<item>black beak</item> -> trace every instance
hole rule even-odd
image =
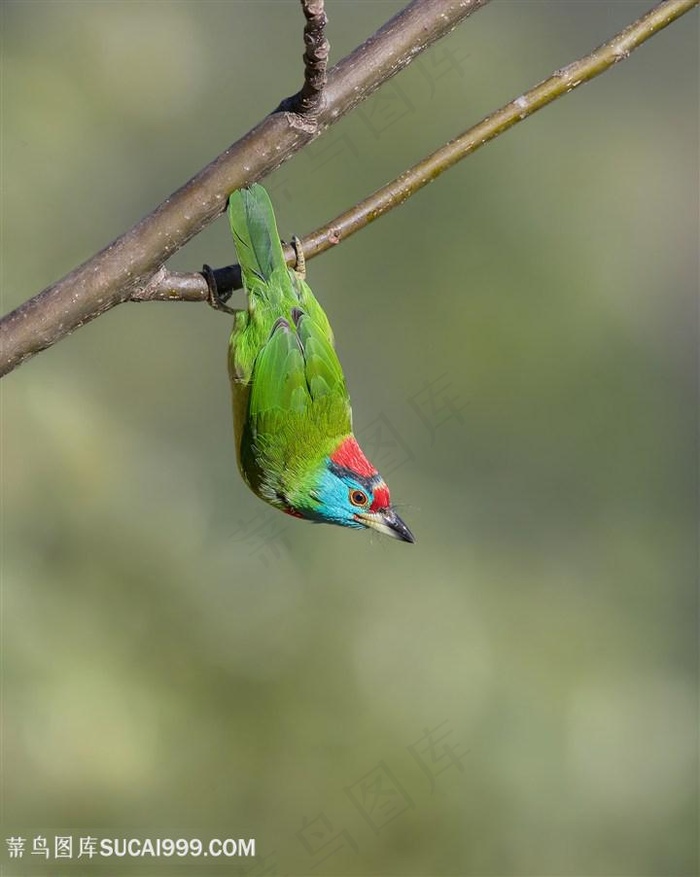
[[[357,520],[366,526],[393,538],[410,543],[415,543],[415,538],[409,529],[403,521],[396,513],[392,507],[378,512],[372,512],[360,513],[355,516]]]

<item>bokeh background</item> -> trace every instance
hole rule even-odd
[[[10,861],[3,841],[3,874],[688,875],[697,874],[696,297],[698,290],[698,38],[695,12],[664,31],[617,68],[518,126],[371,227],[309,265],[309,280],[331,318],[353,399],[357,432],[418,539],[416,546],[290,520],[259,502],[240,482],[234,458],[225,357],[230,319],[200,304],[124,304],[27,363],[2,382],[3,835],[28,838],[24,859]],[[2,5],[2,295],[4,312],[74,267],[145,214],[301,84],[302,22],[298,2],[13,2]],[[267,181],[285,238],[312,230],[555,69],[592,49],[649,7],[650,2],[553,2],[492,2]],[[257,859],[75,859],[84,837],[256,838]],[[327,0],[333,60],[341,58],[405,4]],[[182,271],[235,260],[226,222],[220,219],[171,260]],[[74,859],[48,862],[30,854],[33,837],[73,836]]]

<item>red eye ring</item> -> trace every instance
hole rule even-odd
[[[366,505],[369,501],[367,495],[362,491],[358,489],[351,489],[349,492],[349,500],[351,504],[358,507],[362,507]]]

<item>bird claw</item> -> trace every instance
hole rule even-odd
[[[207,303],[216,310],[222,311],[235,316],[236,311],[225,304],[222,300],[219,294],[214,270],[209,265],[204,264],[201,272],[207,284],[208,290]]]
[[[306,262],[301,240],[300,238],[295,235],[291,239],[291,244],[296,256],[296,261],[294,267],[294,271],[303,280],[306,276]]]

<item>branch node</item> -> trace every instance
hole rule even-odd
[[[128,301],[139,302],[150,301],[155,297],[159,297],[160,288],[164,281],[167,275],[165,267],[161,265],[159,269],[154,273],[146,285],[135,288],[129,296]]]

